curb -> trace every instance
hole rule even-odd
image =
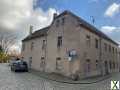
[[[73,84],[92,84],[100,82],[110,78],[112,76],[110,75],[106,76],[104,78],[91,82],[75,82],[63,81],[53,79],[42,76],[39,77],[41,77],[48,80],[53,81],[60,83]],[[30,71],[29,73],[31,73],[35,75],[35,74],[34,73]],[[39,76],[37,73],[36,75]]]

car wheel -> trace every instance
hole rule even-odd
[[[16,68],[15,70],[14,68],[14,72],[17,72]]]
[[[26,69],[25,72],[28,72],[28,69]]]

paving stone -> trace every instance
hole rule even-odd
[[[109,79],[102,81],[98,83],[90,84],[74,84],[76,85],[70,84],[66,84],[52,81],[48,80],[45,79],[40,77],[40,76],[32,74],[32,73],[23,72],[22,74],[22,72],[18,73],[12,72],[10,70],[10,66],[9,68],[8,64],[0,64],[0,90],[110,90],[110,81],[113,80],[120,80],[120,73],[115,75]]]

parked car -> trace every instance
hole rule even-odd
[[[11,64],[11,71],[16,71],[14,72],[19,71],[26,71],[27,72],[28,71],[28,67],[27,62],[26,62],[22,60],[16,60],[18,61],[13,61]]]

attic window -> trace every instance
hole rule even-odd
[[[65,22],[65,18],[63,16],[62,20],[62,24],[63,26]]]
[[[34,42],[32,42],[31,45],[31,50],[35,49],[34,48]]]
[[[58,27],[60,22],[60,20],[57,20],[56,23],[56,27]]]
[[[42,47],[42,49],[45,49],[46,45],[46,40],[43,40]]]

